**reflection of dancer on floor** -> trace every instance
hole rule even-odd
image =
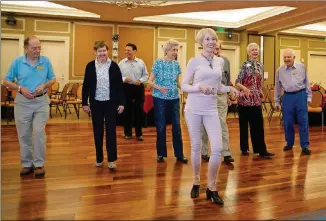
[[[195,198],[199,196],[200,178],[201,144],[201,128],[203,124],[207,132],[211,146],[211,155],[208,167],[208,187],[206,191],[206,198],[211,200],[217,204],[223,205],[224,203],[216,190],[216,182],[217,170],[220,162],[220,158],[222,147],[222,139],[220,122],[217,109],[217,92],[233,92],[238,96],[238,91],[234,88],[225,86],[221,84],[223,63],[224,63],[223,59],[215,56],[213,54],[217,41],[217,37],[215,31],[209,28],[200,30],[196,37],[196,42],[203,46],[203,51],[201,55],[191,59],[188,64],[181,88],[184,92],[188,93],[187,101],[185,109],[185,116],[191,141],[191,157],[194,179],[194,184],[191,193],[191,197]],[[191,86],[190,83],[191,79],[193,81]]]
[[[230,163],[234,162],[234,160],[231,155],[230,149],[229,138],[229,134],[228,127],[226,121],[227,114],[228,110],[228,103],[230,103],[227,93],[217,93],[217,108],[221,126],[222,134],[222,155],[224,158],[224,162],[226,163]],[[214,51],[214,55],[223,59],[224,63],[222,71],[222,84],[226,86],[230,85],[230,64],[228,59],[220,54],[221,50],[221,42],[217,41],[216,47]],[[209,162],[208,147],[208,138],[207,133],[204,127],[202,127],[202,159]]]

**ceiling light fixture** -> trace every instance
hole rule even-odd
[[[125,7],[129,10],[133,9],[131,8],[144,7],[154,7],[159,6],[167,2],[168,1],[145,1],[129,0],[123,1],[114,0],[110,1],[104,1],[107,3],[115,4],[119,6],[120,7]],[[101,2],[103,2],[102,0]]]

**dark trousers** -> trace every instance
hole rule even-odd
[[[294,146],[295,132],[294,127],[295,115],[297,117],[299,128],[300,144],[301,148],[309,147],[309,130],[308,121],[307,94],[305,90],[297,93],[292,94],[288,93],[284,93],[282,100],[282,111],[283,115],[284,127],[285,138],[288,146]]]
[[[143,111],[144,102],[145,98],[144,85],[142,84],[138,86],[125,83],[124,84],[124,88],[126,103],[124,111],[124,132],[125,136],[132,136],[133,121],[134,122],[135,120],[135,132],[137,137],[142,136],[142,126],[144,119],[144,109]]]
[[[251,139],[254,154],[255,153],[264,154],[268,151],[267,150],[264,138],[264,125],[262,111],[261,106],[252,106],[248,107],[240,106],[239,104],[238,108],[239,116],[240,138],[240,147],[242,152],[244,152],[249,151],[248,134],[248,124],[249,122]]]
[[[94,100],[91,105],[92,119],[94,138],[96,150],[96,161],[99,163],[103,162],[104,158],[103,153],[103,148],[104,126],[105,121],[106,137],[106,148],[107,152],[108,162],[112,162],[117,160],[117,154],[116,131],[116,121],[117,105],[109,101],[98,101]]]
[[[174,152],[175,157],[183,157],[183,147],[181,130],[180,121],[180,110],[179,99],[170,100],[157,98],[153,97],[154,105],[155,122],[157,134],[157,140],[156,144],[157,150],[157,155],[160,156],[167,157],[166,134],[166,119],[167,111],[171,111],[172,127],[172,132]]]

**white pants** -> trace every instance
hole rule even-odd
[[[228,110],[228,106],[227,101],[228,97],[227,93],[220,94],[218,94],[217,97],[217,108],[219,116],[221,126],[222,134],[222,155],[223,157],[227,156],[231,156],[229,140],[229,134],[228,127],[226,121]],[[208,155],[208,138],[206,130],[202,126],[202,155]]]
[[[185,117],[187,124],[188,129],[191,142],[191,158],[193,171],[194,181],[194,185],[200,185],[200,177],[201,155],[202,137],[201,132],[202,124],[205,128],[211,145],[211,154],[208,167],[208,188],[212,191],[216,191],[216,180],[217,172],[220,161],[222,146],[222,139],[220,121],[217,111],[215,115],[199,115],[185,112]]]

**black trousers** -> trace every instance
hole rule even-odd
[[[263,154],[267,152],[267,150],[264,138],[264,125],[262,111],[261,106],[253,106],[247,107],[238,105],[238,109],[239,115],[240,138],[240,148],[242,152],[244,152],[249,151],[248,136],[248,124],[249,122],[251,139],[254,153]]]
[[[124,132],[125,136],[132,136],[132,131],[134,120],[135,122],[135,132],[137,137],[142,135],[142,127],[144,119],[144,111],[143,109],[145,97],[144,85],[142,84],[138,86],[125,83],[124,84],[124,90],[125,94],[126,104],[124,111]]]
[[[103,162],[104,158],[103,153],[103,148],[104,126],[105,121],[106,141],[106,146],[108,162],[112,162],[117,160],[117,154],[116,131],[116,123],[117,105],[109,101],[98,101],[94,100],[91,105],[92,119],[94,138],[96,150],[96,161],[99,163]]]

